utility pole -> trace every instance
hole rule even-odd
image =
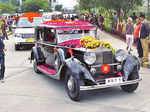
[[[97,0],[95,0],[95,5],[94,3],[95,7],[95,15],[97,11],[96,2]]]
[[[149,13],[150,9],[149,11],[149,6],[150,0],[147,0],[147,13],[149,16],[150,11]]]
[[[22,2],[22,0],[19,0],[19,10],[21,10]]]

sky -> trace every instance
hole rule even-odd
[[[64,6],[66,8],[72,8],[77,4],[77,0],[58,0],[58,2]]]

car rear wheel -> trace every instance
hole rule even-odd
[[[38,64],[37,63],[36,59],[34,59],[33,64],[34,71],[37,73],[41,73],[40,72],[37,67]]]
[[[123,91],[131,93],[135,91],[137,88],[139,84],[140,83],[134,83],[136,84],[125,85],[121,86],[121,87]],[[128,80],[134,80],[139,79],[139,75],[138,72],[134,72],[129,76]]]
[[[67,75],[66,79],[65,80],[65,86],[68,96],[74,101],[79,101],[80,99],[80,89],[79,80],[71,75]]]

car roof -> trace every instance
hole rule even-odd
[[[47,21],[42,23],[39,25],[38,26],[38,27],[42,27],[55,28],[59,30],[65,30],[80,29],[85,29],[86,30],[95,28],[97,26],[95,26],[88,22],[82,21],[75,21],[61,20],[50,20],[52,21]]]

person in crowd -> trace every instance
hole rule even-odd
[[[93,25],[97,25],[98,24],[96,15],[92,14],[94,15],[91,15],[90,23],[95,24]]]
[[[146,21],[145,18],[145,14],[142,14],[141,12],[140,18],[142,25],[141,26],[140,33],[140,37],[142,45],[143,51],[143,57],[142,61],[145,62],[149,62],[149,50],[148,43],[150,30],[149,25]]]
[[[4,80],[5,66],[5,53],[4,52],[6,51],[5,46],[3,42],[3,35],[2,30],[2,26],[3,22],[1,17],[0,20],[0,80],[3,84]]]
[[[140,18],[136,18],[136,23],[134,29],[135,29],[134,32],[134,36],[136,44],[138,55],[139,60],[141,63],[143,56],[143,49],[141,44],[140,35],[141,23]]]
[[[117,15],[115,11],[112,15],[112,29],[115,30],[117,29]]]
[[[100,14],[98,18],[98,21],[100,29],[103,30],[104,28],[104,17]]]
[[[127,20],[126,29],[126,38],[127,48],[126,49],[130,52],[132,50],[132,46],[134,39],[133,37],[134,27],[132,23],[132,19],[130,16]]]
[[[137,17],[135,12],[133,12],[133,15],[131,17],[134,23],[135,22],[136,22]]]
[[[2,19],[3,24],[2,25],[2,30],[4,38],[3,36],[3,38],[8,40],[8,36],[6,31],[7,27],[7,25],[5,19]]]
[[[9,16],[7,22],[8,27],[10,32],[12,31],[12,25],[13,21],[11,17],[12,16]]]

